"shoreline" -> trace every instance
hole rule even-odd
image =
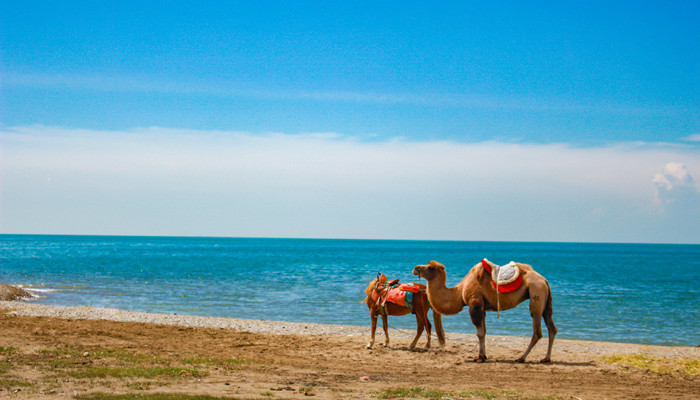
[[[365,326],[355,326],[297,322],[258,320],[140,312],[90,306],[61,306],[37,304],[24,300],[18,301],[0,301],[0,313],[8,315],[85,320],[92,320],[172,326],[194,328],[212,328],[236,330],[243,332],[280,335],[311,335],[357,337],[369,338],[369,323]],[[700,358],[700,347],[684,346],[670,346],[556,338],[554,345],[554,351],[580,354],[586,356],[603,357],[622,354],[643,354],[654,357],[685,358],[695,359]],[[491,335],[487,332],[486,341],[488,347],[510,347],[517,349],[526,347],[531,337]],[[447,348],[452,344],[477,345],[477,339],[474,333],[464,333],[446,332]],[[389,335],[393,345],[409,340],[415,335],[415,331],[411,330],[389,328]],[[384,335],[379,325],[376,335],[377,344],[382,343]],[[537,347],[542,346],[547,340],[546,334],[538,343]]]

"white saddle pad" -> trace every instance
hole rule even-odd
[[[492,277],[493,281],[498,283],[498,285],[505,285],[514,282],[518,277],[520,273],[519,269],[514,261],[512,261],[505,265],[499,266],[485,259],[484,260],[492,267]]]

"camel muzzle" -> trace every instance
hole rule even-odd
[[[420,265],[418,266],[417,266],[413,269],[412,274],[419,277],[420,278],[422,278],[421,273],[422,267],[424,267]]]

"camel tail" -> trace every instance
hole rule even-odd
[[[552,296],[551,287],[550,287],[548,282],[547,281],[548,291],[548,298],[547,303],[543,312],[543,316],[547,315],[550,319],[553,313],[552,298]]]
[[[368,300],[370,295],[374,289],[377,279],[375,279],[371,281],[365,291],[366,295],[366,298],[360,303],[366,303]]]
[[[445,335],[443,327],[441,318],[441,314],[439,313],[434,309],[433,310],[433,320],[440,347],[444,347],[445,345]]]

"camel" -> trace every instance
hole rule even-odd
[[[383,329],[385,334],[385,347],[389,347],[388,322],[387,320],[389,315],[398,316],[402,316],[413,312],[416,316],[417,326],[417,332],[415,337],[411,343],[408,349],[414,349],[424,329],[426,330],[427,342],[425,348],[430,348],[431,342],[431,325],[427,313],[431,307],[428,302],[428,298],[425,291],[425,285],[417,284],[421,290],[413,294],[412,308],[405,307],[385,300],[390,287],[398,283],[398,279],[387,282],[387,277],[379,273],[377,279],[372,280],[365,291],[366,297],[363,303],[367,303],[371,317],[371,337],[366,349],[371,349],[375,340],[375,335],[378,316],[382,316]],[[444,347],[445,341],[445,337],[440,314],[433,310],[433,318],[440,347]],[[376,293],[375,297],[372,293]]]
[[[413,274],[426,279],[428,299],[434,310],[445,315],[453,315],[461,312],[464,306],[468,306],[470,316],[473,323],[476,327],[476,332],[479,342],[479,353],[474,362],[485,362],[487,358],[485,351],[485,311],[507,310],[515,307],[526,299],[530,299],[529,306],[532,318],[533,336],[525,352],[515,361],[523,363],[534,346],[542,336],[541,321],[543,316],[548,330],[549,339],[547,352],[541,363],[551,362],[551,352],[553,343],[557,330],[552,319],[552,297],[550,288],[546,279],[527,264],[514,263],[520,270],[522,277],[522,284],[518,289],[508,293],[501,293],[497,296],[496,290],[493,286],[491,275],[485,270],[481,262],[473,267],[460,283],[450,288],[446,287],[446,277],[445,266],[436,261],[431,261],[425,265],[418,265],[413,269]],[[500,303],[500,310],[496,305]]]

